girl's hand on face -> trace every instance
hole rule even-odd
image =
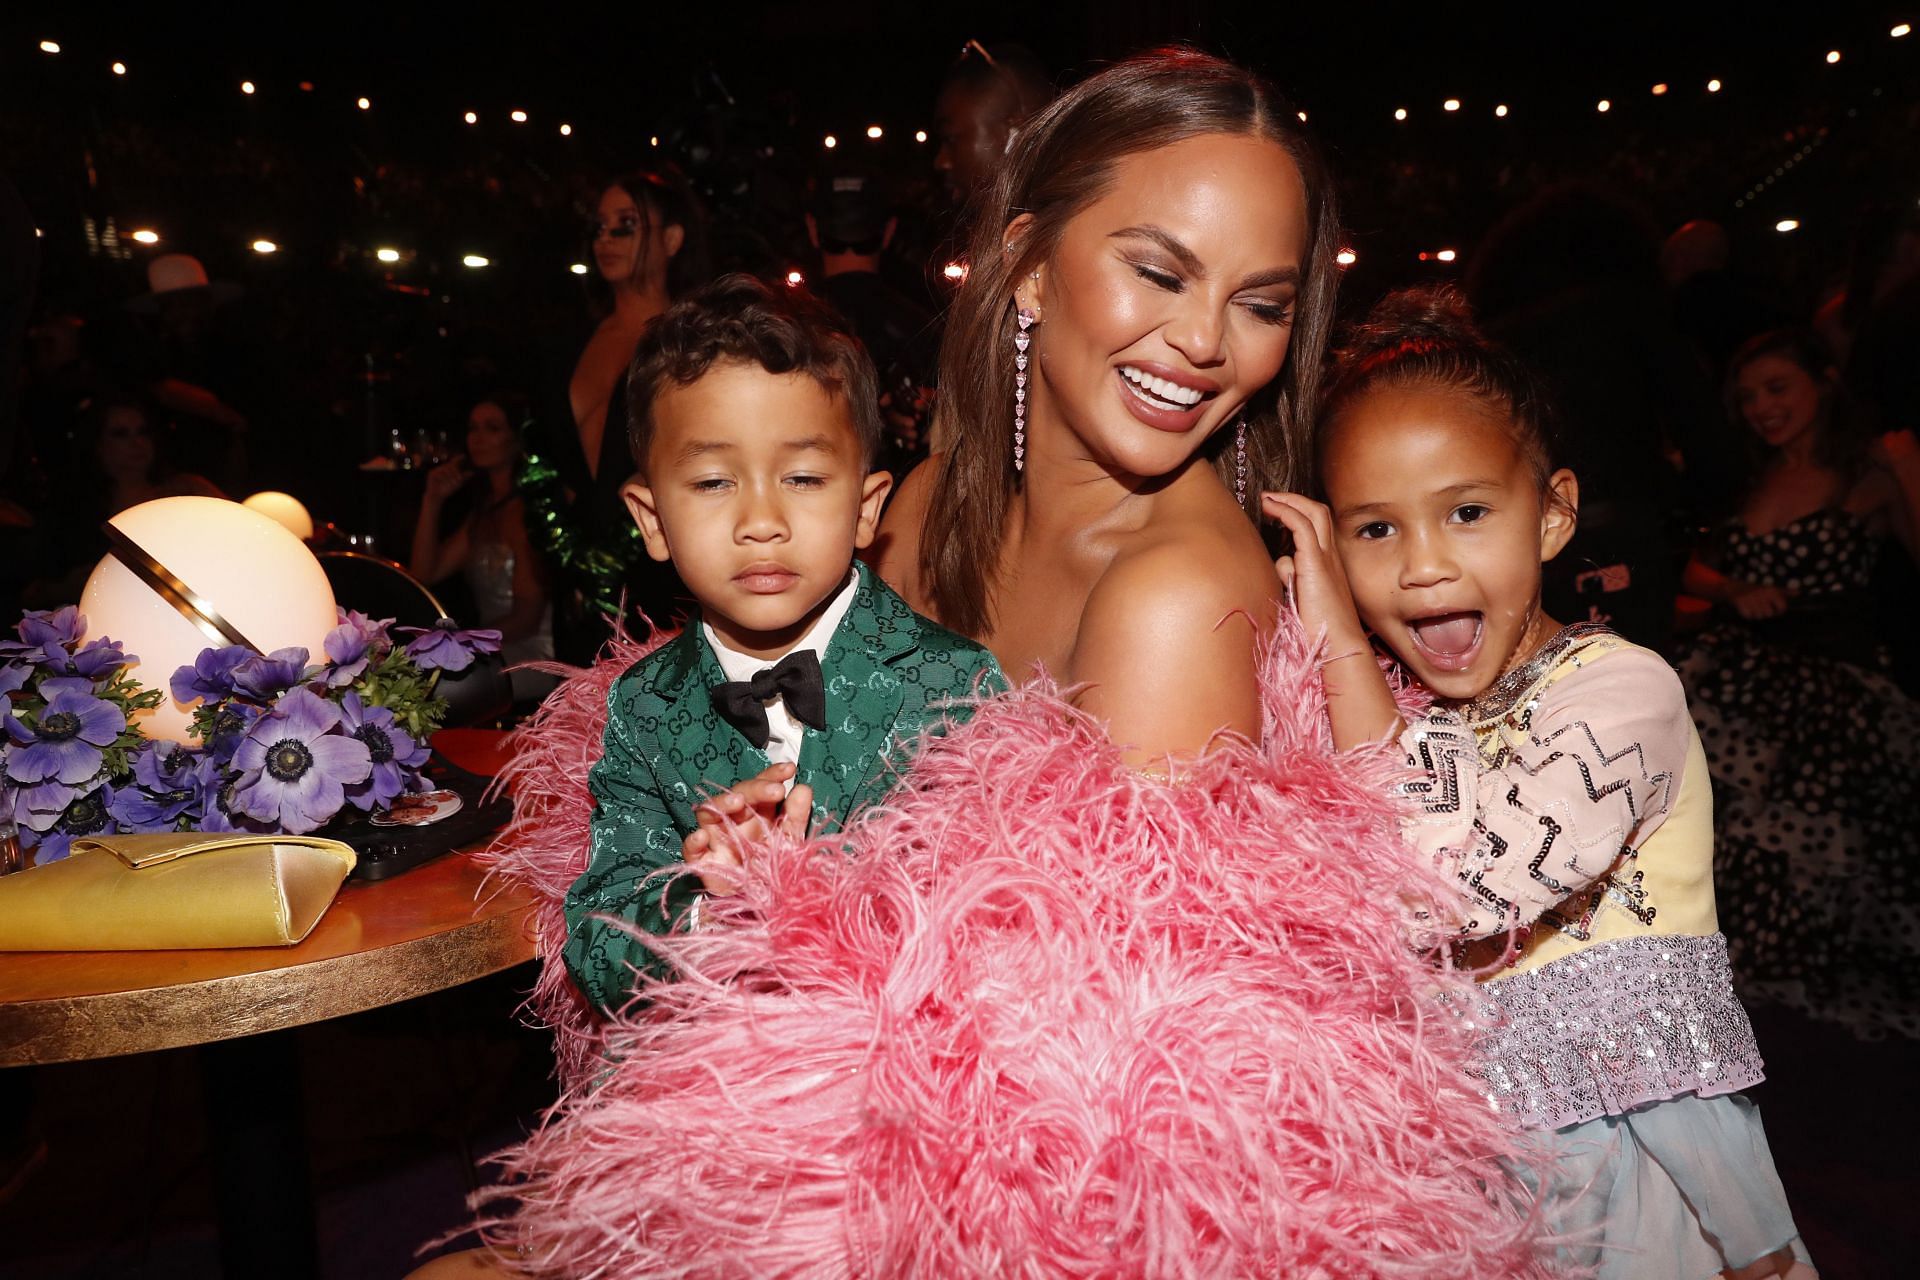
[[[1765,584],[1746,584],[1735,590],[1728,601],[1742,618],[1748,620],[1762,620],[1776,617],[1786,612],[1789,605],[1789,596],[1778,587]]]
[[[1358,616],[1343,567],[1334,546],[1330,511],[1325,505],[1295,494],[1270,492],[1262,494],[1262,509],[1267,516],[1280,522],[1292,536],[1294,553],[1276,560],[1276,570],[1303,624],[1310,634],[1325,626],[1331,652],[1367,648],[1366,631]]]

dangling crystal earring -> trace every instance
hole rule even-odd
[[[1014,336],[1016,376],[1015,404],[1014,465],[1017,473],[1024,471],[1026,394],[1028,379],[1027,371],[1029,360],[1027,353],[1031,343],[1031,336],[1028,331],[1037,321],[1037,314],[1030,308],[1021,308],[1017,314],[1018,330]]]
[[[1247,424],[1244,409],[1238,418],[1235,439],[1235,490],[1237,503],[1244,509],[1247,499],[1248,463],[1247,446]]]

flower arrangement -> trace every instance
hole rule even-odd
[[[125,669],[133,661],[120,642],[105,637],[81,644],[86,619],[71,607],[26,613],[16,628],[17,641],[0,641],[0,818],[16,825],[20,842],[41,863],[64,857],[74,837],[104,833],[194,830],[307,833],[324,825],[349,806],[362,812],[389,807],[402,792],[421,789],[421,770],[431,755],[424,742],[439,725],[447,704],[433,693],[441,672],[463,672],[480,654],[499,651],[498,631],[460,629],[448,619],[428,628],[397,627],[344,609],[323,643],[324,661],[310,665],[308,650],[295,647],[262,654],[246,646],[210,647],[172,674],[170,692],[182,705],[197,702],[187,745],[147,739],[134,713],[160,705],[162,690],[142,688]]]

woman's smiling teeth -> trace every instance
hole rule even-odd
[[[1120,372],[1142,398],[1158,407],[1179,409],[1190,407],[1205,398],[1205,393],[1144,372],[1132,366],[1121,366]]]

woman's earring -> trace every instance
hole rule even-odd
[[[1037,321],[1037,314],[1030,308],[1021,308],[1017,314],[1018,328],[1013,340],[1016,351],[1014,461],[1016,473],[1024,471],[1026,397],[1027,393],[1029,359],[1027,352],[1031,343],[1031,336],[1028,331]]]
[[[1237,503],[1244,509],[1247,499],[1248,464],[1247,447],[1247,424],[1244,409],[1237,420],[1235,443],[1235,491]]]

